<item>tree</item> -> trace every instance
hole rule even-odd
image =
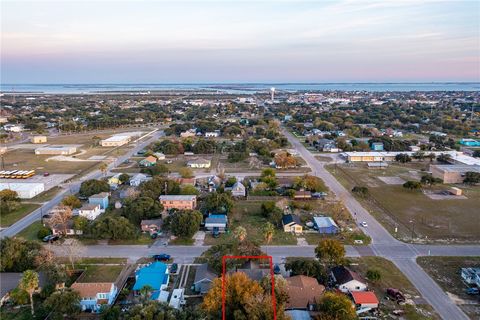
[[[225,183],[225,186],[228,187],[232,187],[237,181],[236,177],[229,177]]]
[[[20,199],[17,192],[9,189],[5,189],[0,191],[0,212],[3,213],[8,213],[13,211],[17,209],[20,205]]]
[[[62,203],[62,205],[70,207],[71,209],[80,208],[82,205],[81,201],[74,195],[68,195],[64,197],[61,203]]]
[[[43,304],[44,306],[50,313],[49,319],[57,319],[59,320],[64,319],[67,317],[73,317],[81,312],[80,301],[80,294],[77,292],[69,288],[56,291],[45,300]]]
[[[101,171],[104,176],[106,176],[106,174],[108,170],[108,165],[104,162],[102,162],[99,166],[99,170]]]
[[[189,320],[206,319],[206,318],[201,309],[197,308],[183,307],[182,310],[177,310],[165,303],[158,303],[158,301],[150,301],[132,306],[127,312],[121,312],[119,318],[111,317],[107,319],[135,320]],[[102,318],[106,320],[107,318]]]
[[[403,184],[404,189],[405,188],[411,190],[417,190],[421,188],[422,186],[420,182],[416,181],[408,181]]]
[[[414,153],[413,153],[412,157],[417,160],[423,161],[423,160],[425,157],[425,153],[422,151],[418,151]]]
[[[247,235],[247,231],[244,227],[240,226],[239,226],[235,228],[234,232],[234,236],[240,241],[246,240],[245,239]]]
[[[189,185],[182,186],[181,189],[180,194],[185,195],[199,195],[199,192],[195,186],[188,184]]]
[[[264,295],[264,291],[258,283],[252,280],[244,273],[238,272],[225,276],[225,303],[226,319],[249,319],[246,307],[247,304],[258,295]],[[211,317],[216,318],[221,315],[222,305],[222,278],[216,278],[213,282],[210,289],[204,298],[202,307]]]
[[[92,180],[87,180],[81,183],[79,194],[83,197],[89,197],[92,195],[97,194],[103,192],[108,192],[110,191],[110,187],[106,181],[91,179]]]
[[[155,176],[152,180],[145,182],[140,185],[139,190],[142,196],[149,197],[153,199],[158,199],[160,195],[165,194],[174,195],[180,193],[180,184],[174,180],[170,180],[160,176]]]
[[[19,289],[26,291],[28,293],[31,307],[31,313],[33,316],[34,312],[33,294],[38,287],[39,285],[39,280],[38,275],[35,271],[31,270],[26,270],[23,274],[19,284]]]
[[[277,306],[284,307],[285,303],[287,303],[289,299],[287,288],[287,283],[285,279],[282,275],[274,275],[274,284],[275,284],[274,288],[275,298]],[[267,294],[271,293],[272,289],[271,283],[272,283],[270,274],[260,280],[260,284],[261,286]]]
[[[119,180],[121,183],[125,183],[129,181],[130,177],[127,173],[123,173],[119,176]]]
[[[138,225],[143,219],[147,219],[154,218],[161,216],[161,212],[163,211],[163,206],[157,201],[149,197],[142,196],[135,199],[127,199],[124,204],[123,209],[122,215],[126,217],[129,221],[136,225]]]
[[[277,226],[281,225],[281,220],[283,216],[283,211],[275,205],[275,202],[271,201],[267,201],[262,203],[261,208],[262,215],[266,218],[273,224]]]
[[[331,317],[330,319],[354,320],[358,318],[357,317],[354,306],[347,296],[343,294],[339,293],[331,292],[325,292],[318,302],[318,308],[320,312],[324,315]]]
[[[436,155],[433,153],[429,153],[430,154],[426,155],[427,159],[428,157],[431,163],[432,162],[436,159]]]
[[[50,228],[43,226],[41,226],[39,230],[37,232],[37,237],[38,239],[42,239],[47,236],[51,234],[52,234],[52,232]]]
[[[67,256],[71,264],[72,270],[74,270],[74,264],[76,260],[80,258],[81,254],[85,251],[85,247],[76,239],[70,238],[65,240],[61,247],[61,249],[65,255],[66,256]]]
[[[395,155],[395,159],[397,162],[404,163],[411,162],[411,158],[408,154],[402,153]]]
[[[190,238],[199,230],[202,220],[203,216],[199,211],[195,210],[178,210],[166,218],[165,224],[168,228],[175,236],[182,237],[186,237]]]
[[[369,191],[367,187],[361,186],[354,186],[352,190],[353,193],[359,195],[359,196],[364,198],[365,197],[369,194]]]
[[[21,238],[7,238],[0,239],[0,272],[22,272],[26,270],[35,268],[35,257],[40,254],[42,246],[39,242],[25,240]]]
[[[106,216],[106,217],[99,219],[95,221],[92,227],[92,232],[97,238],[104,239],[118,240],[123,239],[132,239],[136,237],[136,228],[129,220],[124,217]]]
[[[297,164],[297,160],[292,155],[287,152],[283,152],[276,154],[274,158],[275,164],[278,168],[286,169],[289,168],[295,168]]]
[[[345,249],[343,245],[340,241],[333,239],[322,239],[319,244],[315,249],[315,253],[318,260],[322,263],[328,268],[334,265],[338,265],[343,264],[345,256]]]
[[[82,216],[77,216],[73,218],[73,226],[74,230],[79,231],[85,232],[89,224],[89,222],[87,218]]]
[[[464,183],[467,184],[473,185],[479,183],[480,183],[480,173],[478,172],[469,171],[465,173]]]
[[[231,193],[227,192],[219,193],[221,192],[210,192],[204,199],[203,204],[205,212],[222,213],[226,213],[228,214],[234,205],[234,201],[232,197]]]
[[[140,299],[141,303],[143,303],[147,302],[150,298],[151,294],[154,290],[150,285],[144,285],[139,291]]]
[[[275,169],[271,168],[265,168],[267,169],[263,169],[261,174],[261,178],[270,177],[274,177],[275,179],[276,173]]]
[[[297,177],[294,179],[294,183],[293,185],[295,189],[305,189],[314,192],[327,191],[327,189],[324,184],[322,180],[317,177],[309,175],[305,175],[302,177]]]
[[[326,274],[322,266],[319,261],[313,259],[303,258],[296,258],[293,260],[288,260],[285,266],[286,270],[291,272],[291,275],[303,275],[311,277],[315,277],[319,281],[326,279]]]
[[[141,169],[141,172],[144,173],[148,174],[152,176],[163,175],[167,174],[169,171],[168,167],[166,165],[159,162],[158,162],[153,166],[149,167],[145,167]]]
[[[183,167],[179,169],[179,173],[182,178],[190,178],[194,177],[193,170],[187,167]]]
[[[381,278],[381,274],[379,270],[373,269],[369,269],[368,271],[367,269],[366,275],[367,279],[373,282],[376,282],[380,280]]]
[[[54,226],[58,226],[62,228],[62,233],[63,235],[67,235],[68,223],[72,217],[73,213],[72,214],[72,210],[69,206],[61,205],[56,207],[54,211],[49,220],[49,224],[53,227]]]
[[[480,150],[476,150],[474,151],[472,156],[476,158],[480,158]]]
[[[273,224],[269,222],[267,222],[264,227],[263,230],[264,239],[268,245],[271,241],[275,232],[275,228]]]
[[[29,293],[26,291],[17,287],[10,292],[10,298],[16,306],[17,305],[26,305],[28,302],[29,304]]]
[[[421,177],[421,184],[426,185],[427,185],[431,186],[436,184],[444,182],[442,181],[444,180],[437,178],[434,177],[430,174],[426,174]]]
[[[449,154],[445,154],[444,153],[440,154],[437,158],[437,161],[443,163],[450,163],[451,159],[451,155]]]

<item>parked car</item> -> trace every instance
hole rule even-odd
[[[365,227],[369,227],[368,226],[367,222],[363,221],[363,223],[362,221],[360,225],[362,225],[360,226],[367,228]]]
[[[42,175],[45,177],[49,176],[51,174],[48,172],[46,172]]]
[[[167,254],[157,254],[159,255],[154,255],[152,256],[154,260],[159,261],[166,261],[170,260],[171,256]]]
[[[405,302],[405,297],[398,289],[392,288],[388,288],[386,292],[389,297],[394,299],[398,304]]]
[[[275,264],[273,270],[275,275],[276,274],[280,274],[281,272],[281,270],[278,264]]]
[[[42,240],[44,242],[48,242],[50,243],[58,240],[59,238],[59,236],[57,235],[49,235],[45,236]]]
[[[177,263],[173,263],[170,267],[170,273],[174,273],[173,274],[177,273],[178,269],[178,265]]]
[[[479,293],[479,288],[473,287],[466,289],[466,293],[469,295],[478,295],[480,292]]]

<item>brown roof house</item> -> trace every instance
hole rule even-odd
[[[149,232],[150,234],[158,232],[161,228],[163,224],[163,223],[162,219],[153,219],[151,220],[141,220],[141,228],[142,232]]]
[[[305,309],[313,311],[317,301],[324,292],[325,288],[323,285],[319,284],[316,278],[304,276],[305,275],[299,275],[287,278],[286,277],[287,287],[287,292],[289,296],[289,299],[286,305],[286,309]]]
[[[184,209],[192,210],[195,209],[196,205],[196,195],[161,195],[159,198],[162,205],[163,205],[164,209],[164,210],[177,209],[181,210]]]
[[[237,268],[236,272],[242,272],[246,274],[250,279],[257,281],[259,281],[266,276],[270,275],[270,269],[268,268],[261,268],[257,260],[250,260],[243,264],[241,268]]]

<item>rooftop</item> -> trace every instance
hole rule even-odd
[[[331,217],[313,217],[314,221],[318,228],[324,228],[334,226],[338,228],[338,226],[335,222]]]
[[[309,303],[312,303],[322,295],[325,290],[324,286],[318,283],[317,279],[301,275],[286,278],[287,284],[287,291],[289,296],[289,300],[286,307],[289,308],[306,308]]]
[[[370,291],[352,291],[351,294],[355,304],[378,304],[379,302],[374,292]]]
[[[160,201],[176,201],[174,200],[181,201],[192,201],[196,199],[196,195],[161,195],[160,197]]]

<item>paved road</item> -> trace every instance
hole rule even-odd
[[[460,247],[438,246],[417,246],[401,242],[396,239],[373,217],[368,212],[324,167],[325,163],[318,160],[291,133],[284,129],[283,132],[296,151],[300,154],[311,168],[315,175],[321,178],[330,189],[336,196],[344,201],[345,205],[350,212],[356,214],[357,221],[365,221],[369,224],[365,231],[372,239],[372,244],[371,248],[376,255],[384,257],[392,261],[406,276],[428,302],[443,319],[469,319],[443,291],[418,265],[415,260],[419,253],[425,254],[425,250],[431,254],[433,251],[446,255],[451,252],[454,255],[462,255],[463,251]],[[468,253],[475,255],[480,255],[480,247],[468,247]]]
[[[53,198],[49,201],[45,203],[39,208],[28,215],[19,220],[8,228],[4,229],[0,232],[0,238],[13,236],[20,232],[34,222],[41,220],[42,215],[47,213],[55,206],[59,204],[65,195],[72,193],[74,194],[78,192],[80,187],[81,182],[90,179],[97,179],[102,176],[102,172],[99,170],[94,170],[77,180],[63,185],[63,189]],[[137,145],[127,153],[108,165],[108,170],[112,169],[152,142],[155,141],[164,134],[163,131],[153,130],[148,136],[144,136],[141,142],[137,142]]]

